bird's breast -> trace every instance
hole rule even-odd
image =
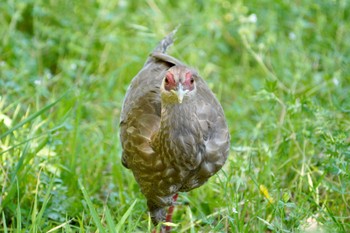
[[[157,145],[155,149],[158,153],[160,157],[168,167],[172,167],[176,170],[190,171],[196,169],[201,162],[204,148],[204,144],[202,132],[198,119],[196,116],[195,107],[184,104],[180,104],[173,106],[162,106],[161,121],[159,131],[154,144]]]

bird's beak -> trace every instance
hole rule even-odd
[[[184,90],[182,85],[181,82],[178,86],[177,90],[176,91],[172,90],[173,93],[177,95],[178,99],[178,102],[181,104],[185,95],[188,91],[189,90]]]

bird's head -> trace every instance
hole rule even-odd
[[[195,93],[196,89],[196,80],[197,76],[195,72],[187,67],[179,66],[174,66],[169,69],[166,72],[162,82],[161,89],[162,100],[168,103],[176,103],[181,104],[185,100],[191,97]]]

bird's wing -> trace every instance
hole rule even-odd
[[[230,143],[230,136],[228,126],[225,117],[223,109],[221,105],[215,96],[204,81],[200,78],[197,86],[198,90],[198,98],[201,103],[198,104],[199,108],[197,110],[197,116],[201,124],[203,132],[205,136],[205,145],[206,149],[205,156],[205,160],[210,163],[214,164],[214,173],[222,167],[226,160],[228,155]]]
[[[197,82],[197,104],[196,102],[197,109],[196,111],[198,120],[200,124],[204,141],[204,149],[202,153],[202,161],[198,168],[190,176],[187,183],[182,187],[182,191],[188,191],[201,185],[210,177],[216,173],[224,164],[229,154],[230,140],[230,135],[222,107],[215,96],[204,81],[204,80],[198,77]]]
[[[173,36],[175,32],[172,32],[160,42],[156,48],[150,55],[141,71],[134,77],[126,93],[120,118],[120,136],[123,149],[122,162],[125,167],[135,166],[139,163],[143,163],[148,160],[153,159],[153,162],[148,161],[152,168],[158,168],[152,163],[156,163],[155,156],[151,156],[154,152],[150,145],[150,141],[153,134],[159,129],[161,108],[160,93],[160,86],[166,71],[171,67],[177,65],[182,65],[182,63],[176,59],[170,56],[165,54],[167,47],[171,45],[173,41]]]
[[[151,155],[154,153],[149,143],[153,133],[158,130],[160,121],[161,107],[159,87],[162,81],[162,74],[169,68],[169,64],[164,62],[156,60],[147,64],[135,77],[132,81],[129,87],[124,101],[120,119],[120,136],[123,149],[123,154],[122,159],[123,165],[129,168],[150,159]],[[153,163],[147,163],[151,165]]]

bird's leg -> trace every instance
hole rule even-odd
[[[174,204],[170,206],[168,210],[168,212],[166,216],[166,222],[172,222],[172,217],[174,210]],[[178,193],[176,193],[173,197],[173,203],[175,203],[178,197]],[[166,232],[170,232],[171,228],[171,226],[166,226]]]
[[[158,221],[164,221],[164,219],[162,220],[161,219],[160,215],[164,216],[166,214],[162,211],[164,211],[164,209],[153,209],[152,203],[148,201],[148,205],[151,210],[152,222],[153,220],[154,225],[157,225]],[[175,204],[178,197],[178,193],[176,193],[172,198],[172,204],[168,209],[165,219],[165,222],[172,222],[172,217],[174,210],[174,204]],[[168,233],[170,232],[171,228],[170,226],[164,226],[164,225],[160,227],[159,232],[157,230],[157,228],[153,229],[152,233]]]

